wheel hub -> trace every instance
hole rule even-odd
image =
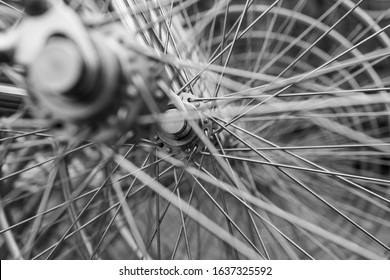
[[[194,127],[199,127],[211,140],[213,139],[212,132],[212,124],[202,113],[202,111],[207,109],[205,103],[198,103],[194,106],[191,101],[195,96],[189,93],[183,93],[181,96],[181,101],[186,111],[181,111],[174,107],[171,107],[166,110],[164,117],[160,122],[156,129],[156,134],[154,138],[160,151],[171,154],[178,158],[185,158],[197,152],[202,151],[205,145],[196,132],[195,132]]]
[[[164,66],[156,61],[135,51],[130,47],[137,43],[136,34],[131,34],[119,24],[112,24],[90,28],[84,25],[76,13],[66,5],[58,3],[49,6],[37,13],[25,17],[23,21],[14,32],[19,33],[10,51],[15,62],[26,67],[27,71],[26,82],[34,116],[51,120],[58,134],[71,138],[81,134],[83,138],[91,138],[97,141],[114,141],[125,135],[129,136],[127,140],[134,143],[140,138],[150,135],[150,128],[137,124],[138,117],[151,113],[147,101],[152,99],[161,113],[165,110],[169,99],[159,88],[158,83],[169,83],[161,70]],[[84,135],[87,130],[89,135]]]
[[[13,60],[27,68],[26,80],[33,107],[33,114],[51,120],[58,134],[72,139],[80,133],[83,139],[88,138],[97,141],[115,141],[122,137],[126,138],[128,143],[136,143],[142,138],[152,136],[160,151],[167,152],[178,158],[185,158],[204,149],[205,145],[194,128],[198,128],[212,140],[212,125],[201,112],[208,109],[204,103],[198,102],[194,103],[195,96],[190,93],[181,93],[180,99],[169,91],[168,72],[164,65],[142,53],[142,44],[138,45],[137,34],[131,34],[119,24],[109,24],[92,28],[86,26],[72,9],[62,4],[53,4],[27,16],[17,29],[18,35],[13,47]],[[160,114],[164,116],[153,126],[142,124],[138,121],[142,116]],[[177,100],[175,104],[168,101]],[[165,92],[160,84],[164,84]],[[26,44],[27,40],[32,44]]]

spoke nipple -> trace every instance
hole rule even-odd
[[[118,120],[116,116],[112,115],[110,115],[107,119],[107,123],[112,126],[116,125],[118,124]]]
[[[188,154],[191,152],[191,149],[189,148],[187,148],[183,151]]]
[[[126,91],[129,97],[130,96],[131,98],[135,98],[139,95],[138,94],[137,88],[133,85],[128,85]]]
[[[165,96],[163,91],[159,89],[157,91],[156,89],[155,95],[156,99],[163,99],[164,97]]]
[[[128,139],[131,139],[135,137],[136,135],[136,131],[132,129],[128,131],[126,137],[127,135]]]

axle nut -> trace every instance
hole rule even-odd
[[[81,78],[84,64],[82,56],[76,44],[68,39],[60,37],[56,37],[51,39],[31,66],[29,79],[35,89],[47,94],[56,95],[61,95],[70,92],[73,87],[75,87]]]
[[[166,133],[174,135],[177,135],[184,131],[184,130],[186,126],[186,122],[184,118],[177,113],[181,112],[176,109],[169,109],[165,112],[164,116],[165,115],[167,119],[160,122],[160,126],[162,130]]]

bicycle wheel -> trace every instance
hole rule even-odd
[[[388,80],[383,68],[389,55],[390,41],[386,34],[387,27],[382,28],[359,7],[362,1],[250,1],[157,0],[153,1],[35,1],[0,1],[0,52],[2,56],[0,94],[1,107],[0,242],[2,259],[321,259],[383,259],[389,257],[390,243],[389,113]]]

